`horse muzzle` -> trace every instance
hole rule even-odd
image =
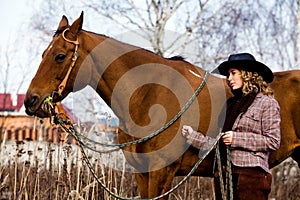
[[[25,109],[26,114],[30,116],[36,116],[42,118],[50,117],[52,114],[52,109],[54,109],[55,103],[53,103],[59,101],[60,97],[59,97],[53,93],[50,95],[48,95],[41,97],[39,95],[35,94],[29,95],[27,94],[24,101]],[[55,95],[55,99],[54,97]]]

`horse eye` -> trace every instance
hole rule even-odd
[[[59,54],[55,57],[55,61],[59,62],[63,62],[66,57],[66,55],[64,54]]]

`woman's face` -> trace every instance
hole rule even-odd
[[[242,76],[241,71],[235,68],[230,68],[228,72],[228,78],[227,76],[228,85],[232,88],[230,89],[235,90],[241,88],[242,88],[243,84]]]

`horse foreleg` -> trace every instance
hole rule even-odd
[[[147,173],[137,173],[136,172],[135,177],[137,183],[141,198],[147,198],[148,196],[148,188],[149,174]]]
[[[171,189],[173,179],[174,179],[176,171],[174,168],[174,166],[169,166],[162,169],[155,171],[149,172],[149,180],[148,197],[153,198],[158,196],[167,192]],[[161,200],[166,200],[168,199],[168,195],[166,196],[159,199]]]

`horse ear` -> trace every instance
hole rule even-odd
[[[71,26],[70,28],[70,32],[71,32],[73,36],[77,36],[78,32],[82,29],[83,19],[83,12],[82,10],[80,17],[76,20],[74,22]]]
[[[68,20],[66,16],[64,14],[61,20],[57,29],[58,30],[60,30],[65,28],[69,26]]]

